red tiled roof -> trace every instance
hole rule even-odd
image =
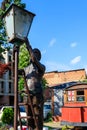
[[[86,74],[85,69],[80,69],[76,70],[64,71],[60,72],[56,71],[48,72],[44,74],[44,77],[47,81],[49,86],[55,86],[57,84],[61,84],[62,83],[76,81],[80,81],[86,78]]]

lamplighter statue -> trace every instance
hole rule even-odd
[[[26,41],[27,48],[29,52],[30,56],[30,62],[29,66],[28,66],[21,70],[19,70],[19,74],[23,74],[24,73],[26,80],[30,95],[31,95],[32,103],[34,107],[35,116],[37,116],[37,123],[39,130],[42,130],[43,128],[43,102],[44,104],[43,95],[42,81],[42,77],[43,77],[45,70],[45,66],[40,63],[41,55],[41,54],[40,50],[36,48],[34,49],[32,49],[32,48],[27,38],[26,38],[25,42]],[[34,119],[30,118],[29,121],[29,126],[33,129],[31,130],[35,129],[35,124]],[[32,111],[30,107],[29,110],[29,115],[32,116]],[[26,87],[25,90],[23,91],[26,91]]]

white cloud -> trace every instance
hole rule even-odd
[[[46,49],[44,50],[43,51],[42,49],[41,54],[46,54]]]
[[[78,43],[74,42],[69,45],[73,48],[77,46],[77,44]]]
[[[70,67],[66,65],[55,62],[49,61],[48,60],[45,64],[47,73],[48,72],[53,71],[63,71],[70,70]]]
[[[56,43],[56,39],[54,38],[50,41],[49,46],[50,47],[51,47]]]
[[[76,63],[80,62],[81,58],[81,56],[79,56],[75,57],[74,59],[72,59],[70,63],[74,65],[74,64],[78,64]]]

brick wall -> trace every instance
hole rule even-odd
[[[59,71],[48,72],[44,74],[44,77],[47,81],[50,87],[51,86],[55,86],[57,84],[61,84],[62,83],[76,81],[80,81],[86,78],[86,74],[85,69],[80,69],[76,70],[72,70],[68,71],[57,72]]]

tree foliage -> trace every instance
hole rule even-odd
[[[44,91],[48,86],[48,84],[46,79],[44,78],[42,78],[42,84]]]
[[[24,69],[25,66],[26,68],[29,64],[29,60],[30,58],[29,53],[26,47],[26,44],[24,44],[20,46],[19,57],[19,69]],[[24,88],[24,80],[22,76],[21,75],[18,83],[18,87],[20,91],[21,90]]]
[[[87,83],[87,78],[82,81],[80,82]]]
[[[14,114],[14,112],[12,108],[5,108],[2,115],[1,119],[3,123],[8,124],[13,124]]]
[[[27,66],[29,65],[29,60],[30,58],[29,53],[26,47],[26,44],[22,44],[24,45],[20,46],[19,57],[19,68],[22,69]]]

